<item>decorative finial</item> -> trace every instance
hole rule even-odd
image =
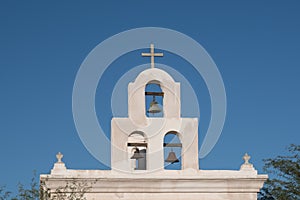
[[[256,172],[254,166],[253,168],[253,163],[252,165],[249,161],[251,157],[246,153],[245,154],[243,157],[244,163],[241,165],[240,170],[249,171],[249,170],[252,171]]]
[[[250,165],[249,161],[251,157],[252,156],[249,156],[246,152],[244,156],[243,157],[244,162],[245,160],[244,164],[248,165],[249,163]]]
[[[151,57],[151,68],[154,68],[154,58],[155,56],[159,57],[157,56],[162,57],[163,55],[163,53],[154,53],[154,44],[151,44],[150,47],[150,53],[143,53],[140,55],[144,56]]]
[[[58,162],[54,163],[54,166],[52,170],[51,169],[51,174],[56,174],[58,175],[65,174],[67,169],[65,165],[66,164],[62,162],[63,154],[60,152],[59,151],[56,155],[57,161]]]
[[[63,154],[60,153],[62,152],[58,152],[57,156],[56,154],[57,161],[58,163],[62,163]]]

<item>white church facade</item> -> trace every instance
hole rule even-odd
[[[268,175],[259,175],[253,166],[249,162],[250,156],[244,155],[244,161],[239,170],[205,170],[199,169],[198,149],[198,118],[181,118],[181,106],[180,83],[176,82],[167,72],[154,67],[154,56],[163,56],[159,53],[154,53],[154,48],[151,44],[151,53],[142,55],[151,57],[151,68],[143,71],[128,86],[128,118],[112,118],[111,123],[111,170],[77,170],[67,169],[62,160],[62,153],[57,155],[58,160],[49,174],[40,175],[41,188],[48,191],[49,196],[54,196],[69,183],[83,183],[86,187],[83,195],[89,200],[103,199],[110,200],[186,200],[190,199],[213,200],[256,200],[259,191]],[[147,86],[152,84],[159,87],[161,91],[146,91]],[[179,169],[168,170],[165,165],[180,165]],[[153,98],[150,107],[145,110],[147,97]],[[83,192],[77,191],[63,190],[67,192]],[[156,117],[157,113],[161,113],[160,117]],[[171,136],[171,140],[165,139]]]

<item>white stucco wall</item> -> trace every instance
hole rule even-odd
[[[241,165],[240,170],[199,170],[198,157],[198,118],[180,118],[180,84],[175,82],[167,73],[159,69],[154,68],[143,71],[134,82],[129,84],[128,89],[128,118],[113,118],[111,122],[111,162],[112,170],[77,170],[67,169],[65,165],[61,160],[62,154],[57,155],[58,160],[55,164],[50,174],[40,175],[41,184],[44,189],[50,192],[52,196],[57,194],[57,190],[71,184],[83,184],[89,189],[85,191],[85,197],[89,200],[103,199],[116,200],[138,200],[142,199],[147,200],[188,200],[192,199],[213,200],[257,200],[257,195],[265,180],[269,177],[266,175],[258,175],[252,164],[248,162],[250,158],[247,154],[244,157],[245,163]],[[182,145],[182,170],[164,170],[164,159],[163,144],[165,134],[171,131],[176,131]],[[158,118],[146,117],[145,108],[145,87],[147,83],[158,83],[164,93],[163,104],[164,117]],[[139,149],[147,148],[147,163],[146,170],[134,170],[134,162],[131,158],[133,151],[133,147],[128,147],[128,142],[132,143],[136,142],[145,145]],[[73,192],[81,193],[83,191],[79,189]]]
[[[182,170],[190,168],[199,170],[198,157],[198,122],[197,118],[181,118],[180,115],[181,106],[180,101],[180,84],[175,82],[169,74],[162,70],[155,68],[151,68],[140,73],[134,81],[128,85],[128,118],[113,118],[111,122],[111,163],[112,169],[125,172],[130,172],[134,171],[132,166],[131,153],[131,149],[127,147],[129,137],[133,132],[138,131],[142,132],[147,142],[147,170],[151,171],[162,170],[164,169],[164,158],[163,145],[164,137],[168,132],[173,131],[177,132],[179,138],[182,145],[181,155],[182,161]],[[164,94],[163,101],[163,117],[159,118],[155,118],[147,117],[145,111],[145,86],[150,83],[154,83],[159,84]]]

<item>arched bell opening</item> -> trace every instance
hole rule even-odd
[[[164,94],[158,82],[152,81],[147,84],[145,88],[145,101],[146,109],[145,107],[146,116],[149,117],[163,117],[163,98]]]
[[[180,142],[179,135],[178,133],[174,131],[169,131],[164,137],[164,142],[163,146],[164,152],[164,169],[169,170],[181,170],[182,168],[181,156],[182,148],[182,143]]]
[[[128,159],[132,160],[131,161],[131,169],[134,170],[146,170],[147,168],[147,143],[144,132],[139,131],[135,131],[129,135],[128,140],[127,146],[128,148]]]

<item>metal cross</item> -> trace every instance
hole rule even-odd
[[[155,56],[160,57],[164,56],[163,55],[163,53],[154,53],[154,44],[151,44],[150,47],[150,53],[143,53],[140,55],[144,56],[151,57],[151,68],[154,68],[154,58]]]

